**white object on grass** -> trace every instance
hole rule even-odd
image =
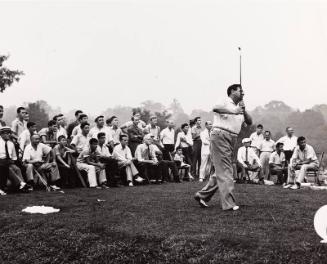
[[[52,208],[54,207],[44,206],[30,206],[32,207],[27,207],[22,210],[22,212],[30,213],[35,214],[33,213],[47,214],[52,213],[56,213],[60,211],[60,209]]]
[[[269,180],[264,180],[264,184],[269,186],[270,185],[274,185],[274,182]]]
[[[321,243],[327,243],[327,223],[326,218],[327,220],[327,205],[325,205],[320,208],[319,208],[314,217],[314,227],[317,233],[323,240],[321,240]]]

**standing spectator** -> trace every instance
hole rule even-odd
[[[212,122],[210,121],[206,121],[205,124],[205,128],[201,133],[200,135],[202,144],[201,151],[201,164],[200,169],[199,182],[203,182],[206,176],[205,174],[207,166],[212,166],[210,158],[210,132],[212,128]],[[212,169],[207,170],[210,172],[211,170]]]
[[[133,156],[135,155],[135,151],[138,145],[142,143],[144,135],[142,129],[139,128],[139,122],[140,122],[139,118],[135,116],[134,118],[133,116],[133,125],[129,127],[127,131],[128,131],[129,145],[129,147],[131,151]]]
[[[174,152],[175,146],[175,131],[174,129],[175,125],[173,121],[172,120],[168,120],[167,123],[167,127],[161,131],[160,136],[160,140],[163,145],[164,149],[163,158],[166,160],[172,160],[171,154]]]
[[[202,130],[201,123],[201,119],[200,117],[196,117],[194,120],[194,125],[191,129],[191,133],[193,141],[193,147],[192,160],[192,164],[191,169],[192,167],[192,173],[194,177],[197,177],[199,175],[199,171],[201,166],[201,152],[202,144],[201,135],[200,137]]]
[[[157,145],[159,149],[161,149],[160,136],[160,127],[156,124],[158,124],[158,120],[156,116],[151,116],[150,119],[150,123],[145,127],[145,131],[148,135],[148,133],[152,136],[153,144]]]
[[[261,143],[264,139],[263,130],[263,125],[259,124],[258,124],[256,128],[256,132],[255,132],[250,135],[251,145],[255,150],[258,157],[260,154],[259,147]]]
[[[138,126],[142,131],[142,133],[145,127],[146,127],[146,123],[142,120],[141,119],[141,112],[139,111],[135,111],[132,113],[132,117],[131,120],[124,123],[120,128],[121,128],[123,132],[127,134],[129,132],[127,132],[129,127],[133,126],[134,121],[133,121],[136,117],[139,121]]]
[[[18,108],[17,109],[17,117],[12,123],[12,130],[17,137],[18,138],[22,132],[26,129],[27,122],[24,120],[25,116],[27,113],[26,109],[24,107],[20,107]]]
[[[264,140],[260,143],[259,147],[260,153],[260,160],[262,167],[262,175],[264,178],[269,180],[269,170],[270,172],[269,165],[269,160],[272,152],[274,151],[275,147],[275,142],[271,139],[271,135],[270,131],[265,131],[264,136]]]
[[[127,180],[127,182],[129,186],[133,186],[133,179],[135,178],[136,183],[137,182],[142,182],[143,180],[139,175],[138,177],[139,173],[133,162],[133,159],[130,148],[128,146],[128,136],[123,134],[120,137],[120,144],[116,146],[115,147],[113,151],[113,157],[118,161],[118,165],[120,169],[125,169]]]
[[[69,139],[71,138],[73,129],[80,124],[79,121],[79,117],[83,112],[81,110],[77,110],[75,113],[75,116],[76,120],[68,125],[67,130],[67,138]]]
[[[182,131],[177,134],[176,144],[175,145],[175,149],[177,149],[179,147],[183,148],[182,149],[183,154],[185,158],[186,163],[190,165],[192,164],[192,150],[193,142],[191,134],[189,132],[189,125],[186,123],[185,123],[181,125],[181,129]]]
[[[27,129],[22,132],[18,139],[19,146],[21,151],[24,151],[25,147],[31,143],[30,139],[32,134],[33,135],[36,134],[37,129],[36,124],[37,123],[32,122],[28,122],[27,125]]]
[[[82,132],[81,125],[84,123],[88,123],[88,117],[87,115],[82,113],[82,114],[79,115],[79,125],[78,125],[73,129],[72,133],[72,137],[74,137],[76,135],[81,133]]]
[[[293,152],[297,145],[297,138],[298,137],[294,136],[294,129],[291,127],[287,127],[286,130],[286,135],[281,138],[277,141],[277,143],[279,142],[283,143],[284,147],[284,150],[285,158],[288,164],[290,163],[290,160],[293,154]]]
[[[96,124],[93,128],[90,129],[88,136],[89,139],[94,138],[98,139],[98,135],[100,132],[105,133],[106,138],[105,142],[105,146],[106,145],[113,141],[112,136],[107,126],[105,126],[104,117],[105,116],[101,115],[97,117],[94,120]]]

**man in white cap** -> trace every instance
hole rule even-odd
[[[257,174],[253,172],[258,172],[260,176],[260,173],[261,165],[259,157],[256,155],[255,151],[251,145],[251,139],[249,138],[245,138],[242,140],[243,146],[239,148],[237,156],[237,160],[242,169],[242,173],[243,177],[244,178],[246,174],[248,174],[250,179],[251,180],[255,180],[254,179]]]

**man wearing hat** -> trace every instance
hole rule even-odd
[[[3,190],[6,186],[8,178],[14,186],[19,188],[19,190],[26,191],[31,190],[31,186],[25,183],[23,179],[21,171],[18,166],[14,165],[17,160],[17,156],[14,144],[10,141],[11,133],[12,132],[10,127],[5,126],[0,129],[0,195],[5,195],[5,192]]]
[[[243,179],[247,173],[252,181],[254,178],[257,174],[253,172],[260,172],[261,166],[260,160],[258,156],[256,154],[254,150],[251,146],[251,139],[249,138],[245,138],[242,140],[243,146],[239,148],[237,156],[237,160],[242,169],[242,173],[243,177]]]
[[[215,169],[215,173],[211,175],[209,180],[206,186],[196,193],[194,198],[198,201],[201,207],[207,207],[206,201],[209,202],[214,194],[219,189],[221,204],[223,210],[237,210],[240,208],[236,204],[234,193],[233,168],[233,163],[236,157],[235,149],[237,142],[238,135],[244,122],[248,125],[252,125],[252,120],[245,108],[243,100],[244,93],[241,84],[234,84],[228,87],[227,92],[228,98],[213,109],[214,115],[213,127],[210,136],[210,153]]]
[[[94,121],[95,121],[96,125],[92,128],[90,130],[88,136],[88,140],[92,139],[90,138],[96,138],[97,140],[99,132],[105,133],[106,136],[105,145],[113,141],[112,135],[109,130],[107,126],[105,126],[104,116],[103,115],[99,115],[101,116],[96,117]]]

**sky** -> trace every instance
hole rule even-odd
[[[226,89],[230,84],[239,82],[239,45],[242,49],[242,83],[245,93],[245,102],[249,110],[273,100],[281,100],[293,107],[303,110],[318,104],[327,103],[327,1],[246,1],[167,0],[135,1],[46,1],[0,2],[1,26],[0,54],[10,54],[6,66],[25,71],[21,81],[0,94],[0,104],[6,106],[44,99],[55,107],[59,106],[65,111],[78,108],[94,113],[119,105],[136,106],[148,99],[168,105],[176,97],[188,114],[193,109],[209,110],[226,96]]]

